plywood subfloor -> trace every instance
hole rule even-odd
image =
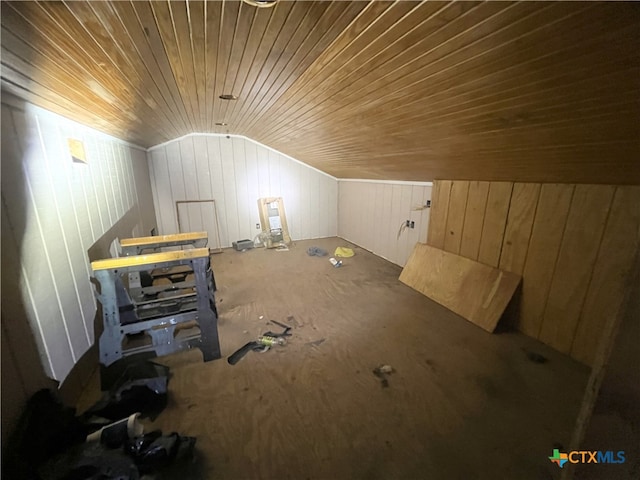
[[[169,405],[150,427],[198,437],[199,473],[189,473],[189,478],[226,479],[290,478],[295,479],[389,479],[397,478],[468,479],[555,479],[560,470],[547,459],[554,447],[568,444],[588,372],[587,368],[535,341],[518,333],[488,334],[398,281],[401,268],[356,247],[354,258],[345,259],[343,268],[332,268],[327,258],[309,257],[305,252],[311,244],[333,251],[336,246],[349,244],[337,238],[298,242],[287,252],[256,250],[241,253],[230,250],[212,257],[218,288],[219,328],[223,355],[227,356],[248,340],[276,326],[265,323],[270,318],[295,326],[288,346],[262,354],[252,353],[232,367],[224,359],[204,364],[197,350],[160,359],[172,368]],[[380,364],[390,364],[395,370],[386,389],[371,371]],[[527,357],[532,351],[549,359],[538,364]],[[86,405],[93,399],[89,389],[82,400]]]

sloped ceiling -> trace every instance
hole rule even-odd
[[[282,1],[270,9],[259,9],[238,1],[71,2],[2,2],[2,87],[31,102],[147,148],[194,131],[243,134],[340,178],[430,180],[439,178],[600,183],[640,183],[640,5],[636,3],[554,2],[326,2]],[[234,102],[218,99],[227,92],[238,97]]]

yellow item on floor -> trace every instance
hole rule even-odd
[[[334,253],[334,256],[346,258],[354,256],[354,252],[352,249],[345,247],[337,247]]]

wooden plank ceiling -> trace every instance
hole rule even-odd
[[[239,1],[2,2],[2,87],[36,104],[146,148],[192,132],[241,133],[338,177],[410,180],[457,179],[595,183],[640,183],[640,5],[635,3],[549,2],[324,2],[282,1],[273,8],[256,8]],[[219,94],[236,94],[236,101],[220,100]]]

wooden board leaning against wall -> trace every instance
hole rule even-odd
[[[592,365],[601,335],[616,317],[627,287],[627,278],[640,241],[640,186],[524,183],[438,180],[434,182],[434,188],[428,244],[477,261],[522,275],[522,292],[516,324],[517,329],[588,365]]]

